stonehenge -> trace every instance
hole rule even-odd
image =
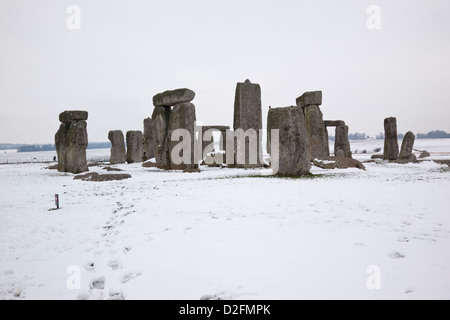
[[[240,142],[240,139],[236,139],[237,141],[234,147],[235,152],[234,157],[234,165],[238,168],[255,168],[263,166],[262,160],[262,148],[260,132],[262,128],[262,113],[261,90],[260,85],[251,83],[248,79],[243,83],[238,83],[236,87],[234,110],[234,119],[233,126],[235,134],[240,129],[247,133],[252,129],[256,135],[256,141],[250,141],[251,139],[243,136],[244,141]],[[252,144],[256,144],[256,150],[251,150]],[[253,151],[257,153],[251,155],[249,154]],[[240,143],[245,143],[241,147]],[[241,153],[245,152],[245,157]],[[256,161],[252,161],[256,157]]]
[[[117,164],[121,164],[126,162],[126,154],[124,138],[123,132],[120,130],[115,130],[113,131],[109,131],[108,138],[111,142],[112,145],[111,152],[110,162],[112,165]]]
[[[320,109],[320,105],[322,104],[322,91],[316,91],[314,92],[306,92],[296,100],[298,107],[302,108],[305,116],[306,126],[308,135],[310,160],[312,161],[317,158],[321,158],[329,156],[329,146],[327,130],[323,119],[323,115]]]
[[[142,150],[143,154],[142,155],[142,159],[144,162],[149,159],[151,159],[155,157],[154,146],[152,136],[152,132],[153,120],[150,118],[146,118],[148,119],[144,119],[143,143]]]
[[[278,157],[272,155],[272,168],[278,168],[278,175],[285,175],[300,176],[309,174],[311,165],[308,144],[308,138],[305,117],[302,108],[294,107],[287,107],[283,108],[272,108],[269,110],[267,122],[268,144],[268,148],[273,147],[278,147]],[[271,129],[279,129],[279,140],[278,145],[272,144]]]
[[[399,158],[399,160],[406,160],[410,162],[416,161],[417,160],[415,155],[413,154],[412,153],[414,147],[415,137],[414,132],[413,134],[410,130],[409,132],[407,132],[403,139],[400,153]]]
[[[127,163],[131,164],[132,163],[137,163],[142,162],[142,132],[140,131],[128,131],[126,134],[126,142],[127,146],[126,159]]]
[[[58,160],[58,172],[68,172],[76,174],[88,171],[86,155],[86,149],[88,145],[87,124],[88,112],[84,111],[64,111],[59,116],[60,123],[62,122],[59,129],[55,135],[55,143]]]
[[[155,160],[158,168],[163,169],[194,170],[198,168],[198,164],[195,161],[194,153],[195,125],[196,118],[195,107],[191,102],[195,97],[194,91],[185,88],[162,92],[153,97],[153,103],[155,107],[152,116],[152,120],[151,137],[153,141]],[[184,154],[186,150],[178,150],[180,140],[176,141],[172,141],[172,135],[177,133],[177,129],[186,129],[190,135],[190,154]],[[182,160],[180,164],[172,158],[172,153],[179,156]]]
[[[186,172],[198,172],[199,163],[224,168],[224,150],[226,157],[226,163],[229,167],[244,168],[260,168],[268,165],[262,158],[262,106],[260,85],[247,80],[236,85],[232,131],[229,126],[220,125],[196,126],[196,108],[192,101],[196,95],[194,91],[186,88],[166,91],[156,94],[153,98],[154,109],[151,116],[143,121],[143,131],[127,131],[125,141],[123,132],[119,130],[109,131],[108,138],[111,142],[111,151],[110,164],[116,164],[145,162],[150,159],[156,159],[142,166],[169,170],[182,170]],[[267,151],[271,156],[271,164],[275,175],[300,176],[310,174],[311,162],[322,168],[342,168],[356,166],[357,161],[353,161],[349,140],[349,128],[343,120],[324,120],[320,107],[322,103],[322,91],[306,92],[296,99],[296,106],[277,108],[269,107],[267,118]],[[71,110],[62,112],[59,116],[61,126],[55,136],[55,141],[58,157],[58,170],[62,172],[82,173],[88,171],[86,152],[88,141],[86,128],[88,115],[86,111]],[[382,159],[398,163],[417,162],[416,156],[412,153],[416,136],[411,132],[406,133],[399,152],[396,117],[384,119],[385,137]],[[335,127],[334,157],[330,157],[328,134],[327,127]],[[220,140],[218,149],[213,135],[220,132]],[[424,152],[421,157],[430,156]]]
[[[398,136],[397,131],[397,122],[395,117],[391,117],[384,120],[385,135],[384,148],[384,160],[397,160],[399,156]]]

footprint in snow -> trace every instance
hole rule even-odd
[[[122,263],[118,260],[111,260],[108,264],[109,267],[113,270],[117,270],[122,268]]]
[[[125,274],[119,279],[121,283],[126,283],[133,279],[138,277],[142,275],[142,273],[140,272],[130,272]]]
[[[127,253],[131,251],[132,247],[130,246],[125,246],[126,247],[123,247],[122,251],[124,252],[122,253]]]
[[[394,251],[388,254],[388,256],[392,259],[402,259],[406,257],[405,255],[397,251]]]
[[[88,262],[83,266],[85,270],[89,271],[90,272],[94,271],[95,269],[95,263],[91,261]]]
[[[103,290],[105,287],[105,277],[98,277],[93,279],[90,284],[90,289],[98,289]]]
[[[110,290],[109,295],[108,301],[109,300],[125,300],[126,295],[124,293],[122,290]]]
[[[77,296],[77,300],[89,300],[90,296],[88,293],[82,293]]]

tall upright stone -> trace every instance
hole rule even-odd
[[[142,162],[142,132],[140,131],[128,131],[126,134],[127,151],[126,156],[127,154],[126,159],[129,164]]]
[[[70,172],[76,174],[88,171],[86,155],[86,149],[88,144],[87,125],[88,112],[84,111],[65,111],[59,115],[59,118],[62,123],[59,129],[55,135],[55,142],[58,159],[58,171],[63,172]]]
[[[414,155],[412,153],[414,147],[415,137],[414,133],[410,131],[405,134],[405,135],[403,140],[399,157],[400,160],[416,160]]]
[[[169,125],[167,137],[169,147],[170,165],[170,169],[177,170],[181,170],[198,169],[198,163],[195,163],[194,151],[195,152],[194,146],[195,138],[195,124],[196,118],[195,107],[192,103],[186,102],[188,103],[181,103],[174,106],[170,114]],[[175,155],[178,150],[174,150],[177,146],[181,146],[180,141],[183,141],[183,139],[172,141],[172,135],[176,129],[184,129],[189,134],[186,138],[190,140],[189,142],[190,148],[186,149],[181,149],[178,154],[179,158],[183,159],[182,163],[178,163],[174,158],[173,151]],[[190,152],[187,156],[184,152]]]
[[[278,175],[285,175],[299,176],[309,174],[311,165],[309,152],[307,131],[305,117],[302,109],[297,107],[288,107],[284,108],[272,108],[269,110],[267,123],[268,137],[268,146],[274,147],[277,145],[272,145],[272,140],[271,129],[279,129],[278,158],[278,163],[274,163],[277,159],[273,155],[274,150],[270,149],[271,154],[272,168],[278,168]]]
[[[391,117],[384,120],[385,135],[384,148],[384,154],[383,156],[385,160],[397,160],[399,156],[398,136],[397,129],[397,122],[395,117]]]
[[[235,145],[235,165],[239,168],[248,168],[263,167],[262,158],[262,149],[260,131],[262,128],[262,113],[261,90],[260,85],[251,83],[248,79],[243,83],[238,83],[236,89],[234,111],[234,132],[236,133],[239,128],[246,132],[251,129],[255,130],[256,134],[256,163],[250,163],[251,158],[249,152],[252,150],[249,139],[246,138],[245,145],[241,150],[245,150],[245,158],[244,163],[241,164],[237,163],[239,158],[237,145]]]
[[[156,162],[158,168],[163,169],[170,169],[169,144],[168,134],[169,124],[171,109],[167,107],[155,107],[152,116],[152,120],[153,124],[151,132],[152,139],[154,147],[155,158]]]
[[[111,142],[112,146],[111,151],[110,162],[112,165],[117,164],[121,164],[126,162],[126,154],[124,136],[122,131],[120,130],[112,130],[114,131],[109,131],[108,136],[108,138]]]
[[[346,125],[341,125],[336,127],[335,136],[335,145],[334,147],[336,156],[348,158],[352,158],[352,156],[348,135],[349,127]]]
[[[142,153],[143,151],[142,159],[146,161],[146,160],[151,159],[155,157],[154,146],[153,140],[152,137],[152,130],[153,122],[151,118],[144,119],[143,145],[143,148]]]
[[[322,104],[322,91],[316,91],[314,92],[306,92],[296,100],[297,106],[303,108],[307,128],[310,153],[310,160],[313,160],[317,158],[323,158],[329,156],[329,152],[328,133],[323,119],[323,115],[320,109],[320,105]]]

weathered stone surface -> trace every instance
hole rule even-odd
[[[121,169],[108,166],[104,167],[101,169],[105,170],[109,172],[120,172],[125,171]]]
[[[397,122],[395,117],[391,117],[384,120],[385,135],[384,148],[384,160],[397,160],[399,155],[398,137],[397,130]]]
[[[346,125],[345,121],[339,120],[324,120],[324,123],[326,127],[335,127],[344,126]]]
[[[418,163],[417,158],[414,154],[412,154],[407,158],[400,158],[397,160],[389,161],[392,163],[404,164],[411,163]]]
[[[366,169],[364,165],[359,161],[355,159],[346,158],[329,156],[330,157],[325,157],[322,159],[315,159],[313,162],[315,166],[325,169],[338,169],[357,168],[362,170]]]
[[[82,120],[80,121],[73,121],[70,123],[62,123],[58,131],[55,136],[55,142],[58,159],[58,171],[63,172],[70,172],[76,174],[88,171],[86,156],[86,149],[88,144],[87,127],[87,122]]]
[[[248,79],[243,83],[238,83],[236,87],[234,110],[234,122],[233,126],[235,134],[237,129],[241,129],[245,132],[250,129],[256,130],[257,139],[256,156],[257,159],[256,164],[251,164],[249,153],[250,148],[249,141],[246,141],[244,151],[245,149],[245,160],[243,164],[238,164],[237,145],[235,145],[234,165],[239,168],[254,168],[263,166],[262,160],[262,149],[260,133],[260,129],[262,129],[262,113],[261,90],[260,85],[251,83]]]
[[[177,104],[184,103],[192,101],[195,97],[195,92],[189,89],[183,88],[184,89],[179,89],[168,91],[163,92],[158,94],[153,97],[153,103],[155,107],[169,107],[173,106]]]
[[[61,123],[59,129],[55,135],[55,145],[57,154],[58,164],[58,171],[63,172],[68,172],[67,156],[69,147],[68,134],[70,126],[70,124],[66,123]]]
[[[296,99],[296,102],[297,106],[302,107],[306,107],[312,105],[318,106],[322,105],[322,91],[316,91],[312,92],[305,92],[303,95]]]
[[[198,165],[194,159],[194,153],[195,125],[196,118],[195,107],[192,103],[182,103],[174,106],[170,116],[168,134],[167,136],[169,141],[170,168],[174,170],[197,169]],[[175,147],[180,144],[181,139],[176,141],[171,141],[173,132],[178,129],[184,129],[188,131],[190,136],[190,144],[191,148],[189,156],[187,161],[180,164],[174,162],[174,160],[172,157],[172,152]],[[179,155],[183,157],[183,152],[186,150],[182,150]]]
[[[420,154],[419,159],[421,159],[426,158],[431,156],[431,154],[429,152],[425,151],[424,151]]]
[[[310,159],[311,161],[316,158],[320,158],[324,157],[329,156],[329,150],[328,133],[323,120],[323,115],[318,105],[309,105],[303,109],[305,116],[307,132],[308,132],[308,139],[310,151],[309,153],[311,158]]]
[[[309,174],[311,165],[308,144],[305,116],[301,108],[295,107],[288,107],[284,108],[272,108],[269,110],[267,123],[268,141],[269,146],[272,144],[271,129],[279,129],[279,153],[278,166],[275,162],[277,157],[271,157],[272,165],[273,168],[278,167],[278,175],[285,175],[299,176]]]
[[[433,160],[433,162],[444,165],[446,164],[447,165],[450,167],[450,160]]]
[[[126,156],[126,160],[129,164],[143,162],[142,159],[142,132],[140,131],[128,131],[126,134],[127,152]]]
[[[352,155],[349,142],[348,135],[349,128],[345,125],[341,126],[336,127],[335,142],[335,155],[338,156],[348,158],[352,158]]]
[[[82,174],[84,175],[78,175],[74,177],[74,180],[91,181],[95,182],[114,181],[118,181],[127,179],[131,178],[131,174],[100,174],[96,172],[91,172],[93,173]]]
[[[115,164],[121,164],[126,162],[126,154],[124,136],[122,131],[120,130],[113,130],[108,133],[108,138],[111,142],[112,146],[111,150],[110,163],[114,165]]]
[[[143,151],[142,149],[143,154],[142,157],[143,161],[146,161],[155,157],[154,146],[154,145],[152,137],[152,132],[153,122],[151,118],[148,118],[144,120],[143,145]]]
[[[60,114],[59,117],[60,122],[65,123],[70,123],[74,121],[82,121],[82,120],[86,121],[88,118],[88,112],[86,111],[73,110],[71,111],[65,111]]]
[[[400,152],[399,159],[403,160],[412,158],[411,157],[414,146],[415,138],[415,134],[410,131],[406,133],[402,142],[401,150]]]
[[[168,140],[168,132],[170,115],[171,111],[170,108],[159,107],[155,107],[153,112],[152,117],[153,126],[151,132],[152,139],[154,146],[154,150],[156,163],[158,168],[163,169],[170,169],[170,164]]]
[[[142,165],[142,167],[147,168],[157,168],[157,164],[149,161],[145,162]]]

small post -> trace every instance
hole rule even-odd
[[[55,201],[56,209],[57,209],[61,208],[59,206],[59,195],[57,194],[55,194]]]

